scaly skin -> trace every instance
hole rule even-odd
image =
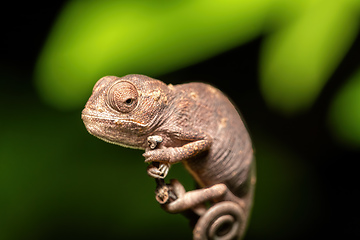
[[[255,184],[255,166],[251,141],[248,133],[236,109],[224,94],[217,89],[209,85],[201,83],[192,83],[177,85],[167,85],[160,81],[141,75],[128,75],[121,78],[110,76],[104,77],[98,81],[94,87],[93,92],[82,113],[82,118],[88,131],[95,136],[105,141],[127,147],[136,148],[145,150],[145,162],[158,162],[170,165],[181,161],[197,182],[201,189],[185,192],[179,182],[173,181],[173,187],[178,198],[174,201],[163,206],[166,211],[176,213],[191,209],[201,216],[194,229],[194,239],[211,239],[213,234],[224,235],[222,239],[239,239],[243,236],[252,204],[253,192]],[[148,137],[160,140],[150,148]],[[210,201],[213,206],[207,210],[202,207],[205,201]]]

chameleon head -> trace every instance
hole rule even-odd
[[[121,78],[113,76],[107,76],[100,79],[95,85],[91,96],[82,112],[82,119],[89,133],[105,141],[123,146],[143,149],[147,147],[147,137],[149,133],[158,123],[158,117],[160,112],[168,105],[167,92],[170,91],[167,85],[160,81],[141,75],[128,75]]]

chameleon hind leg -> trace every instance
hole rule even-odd
[[[215,199],[220,199],[227,193],[228,189],[226,185],[221,183],[222,184],[216,184],[212,186],[207,188],[197,189],[192,191],[186,192],[184,188],[180,182],[175,179],[172,179],[170,185],[172,186],[172,190],[177,197],[177,199],[167,204],[163,205],[164,210],[170,213],[179,213],[192,208],[195,212],[198,206],[202,206],[202,204],[208,201],[211,201]]]
[[[216,184],[210,187],[195,190],[187,192],[185,190],[181,183],[174,179],[172,179],[170,184],[166,185],[168,188],[176,198],[162,205],[162,208],[169,213],[184,213],[191,209],[199,217],[194,225],[193,234],[193,239],[196,240],[215,239],[219,240],[232,239],[240,239],[244,231],[244,224],[246,217],[242,208],[236,203],[229,201],[220,201],[228,193],[228,187],[224,184]],[[211,201],[215,202],[209,209],[205,209],[204,201]],[[219,203],[215,200],[220,200]]]

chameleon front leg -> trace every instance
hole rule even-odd
[[[204,133],[199,132],[197,133],[182,133],[177,136],[178,139],[186,141],[190,141],[190,142],[180,147],[170,147],[155,149],[150,151],[146,151],[143,155],[145,158],[145,162],[151,162],[156,161],[154,162],[168,163],[172,164],[188,159],[197,155],[207,150],[209,150],[212,144],[212,140],[211,137]]]
[[[194,156],[200,153],[209,149],[212,143],[212,139],[206,134],[199,131],[195,131],[191,132],[184,132],[176,134],[176,138],[186,141],[192,141],[180,147],[166,147],[162,145],[163,139],[160,135],[152,135],[147,138],[149,149],[148,147],[143,155],[145,158],[145,162],[152,163],[152,162],[159,163],[159,165],[155,164],[150,164],[147,170],[148,175],[154,178],[165,178],[168,172],[171,165],[180,161],[185,160]]]

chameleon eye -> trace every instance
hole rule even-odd
[[[110,88],[107,95],[107,102],[109,106],[115,110],[120,112],[123,113],[127,113],[131,111],[136,107],[138,100],[138,94],[137,90],[134,85],[129,82],[123,81],[116,83],[112,86]]]
[[[125,100],[125,104],[130,105],[132,104],[134,100],[131,98],[129,98]]]

